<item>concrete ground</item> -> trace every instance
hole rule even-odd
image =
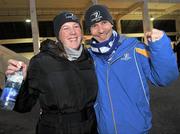
[[[150,134],[180,134],[180,77],[178,80],[174,82],[171,86],[164,88],[150,87],[151,95],[151,105],[153,116],[153,121],[152,119],[153,126],[150,132]],[[32,111],[30,113],[22,114],[17,113],[13,112],[4,111],[0,110],[0,134],[35,134],[35,130],[36,122],[37,121],[39,112],[38,111],[39,107],[37,104]]]
[[[159,88],[151,87],[151,107],[153,115],[153,121],[152,119],[153,126],[150,134],[180,134],[180,76],[179,79],[172,84],[171,86],[164,88]]]

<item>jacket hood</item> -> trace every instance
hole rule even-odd
[[[60,42],[56,42],[52,40],[48,39],[46,40],[41,43],[40,50],[40,52],[45,52],[45,51],[53,55],[62,57],[66,58],[66,54],[62,44]]]

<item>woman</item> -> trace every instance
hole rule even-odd
[[[92,60],[87,52],[81,44],[82,39],[82,35],[80,23],[77,17],[73,13],[67,12],[63,12],[55,17],[54,22],[54,31],[57,38],[58,42],[55,42],[51,40],[46,40],[41,44],[40,53],[33,57],[30,61],[27,73],[26,75],[26,65],[22,64],[25,79],[19,94],[17,98],[16,104],[14,110],[20,112],[29,112],[35,104],[39,97],[40,107],[42,111],[40,117],[37,127],[36,134],[70,134],[74,133],[79,134],[97,134],[96,123],[96,119],[93,107],[94,102],[96,98],[97,92],[97,84],[96,77]],[[19,68],[19,61],[9,60],[9,65],[6,74],[12,73]]]

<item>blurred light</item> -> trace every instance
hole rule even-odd
[[[32,21],[30,19],[26,19],[25,22],[30,23]]]
[[[150,21],[154,21],[155,18],[154,17],[150,17]]]

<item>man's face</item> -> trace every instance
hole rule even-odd
[[[112,30],[113,25],[108,21],[105,20],[101,21],[97,23],[96,23],[90,27],[90,30],[91,34],[93,37],[94,38],[98,41],[101,42],[103,42],[109,39],[110,38],[112,34],[112,32],[113,28]]]
[[[63,45],[68,48],[78,49],[80,46],[82,38],[82,34],[80,25],[78,23],[74,22],[68,22],[64,23],[61,27],[61,28],[59,32],[59,38]]]

